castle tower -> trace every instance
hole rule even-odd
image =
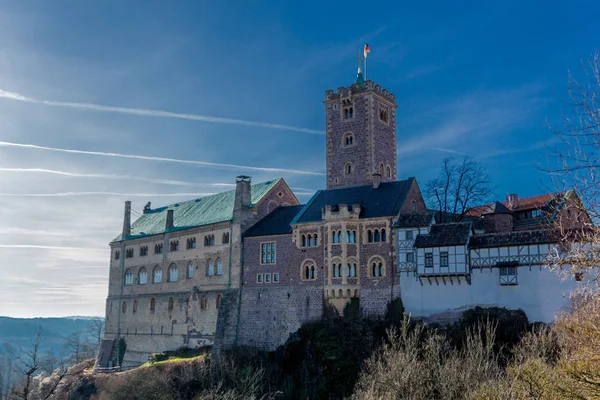
[[[396,109],[395,96],[370,80],[364,81],[359,68],[357,81],[349,87],[340,87],[337,91],[327,90],[325,95],[326,123],[327,188],[340,188],[373,184],[374,180],[384,182],[397,180],[396,147]]]

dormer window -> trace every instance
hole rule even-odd
[[[344,136],[343,141],[343,145],[344,147],[348,147],[353,145],[353,137],[352,133],[346,133]]]

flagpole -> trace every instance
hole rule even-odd
[[[367,74],[367,55],[365,55],[364,59],[364,63],[365,77],[365,82],[368,79]]]

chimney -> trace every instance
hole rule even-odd
[[[249,208],[251,203],[251,179],[249,176],[245,176],[241,175],[236,177],[236,186],[234,208],[234,212]]]
[[[131,234],[131,201],[125,201],[124,216],[122,235],[122,238],[125,239]]]
[[[169,230],[173,228],[174,226],[174,211],[173,209],[169,209],[167,212],[166,224],[165,225],[165,230]]]
[[[382,176],[380,174],[376,173],[374,174],[373,175],[373,188],[376,189],[380,186]]]
[[[519,204],[518,194],[508,194],[506,198],[507,207],[511,210],[513,210],[517,208]]]

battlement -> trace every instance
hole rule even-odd
[[[326,205],[322,210],[322,220],[343,219],[354,218],[358,219],[360,215],[361,211],[361,206],[358,204],[349,205],[347,204],[340,204],[338,205]]]
[[[325,92],[325,102],[335,101],[344,98],[350,97],[354,95],[369,92],[374,92],[385,98],[395,104],[395,96],[392,92],[391,94],[387,89],[383,89],[381,85],[377,85],[371,80],[366,80],[363,87],[356,83],[348,87],[340,87],[335,91],[331,89]]]

